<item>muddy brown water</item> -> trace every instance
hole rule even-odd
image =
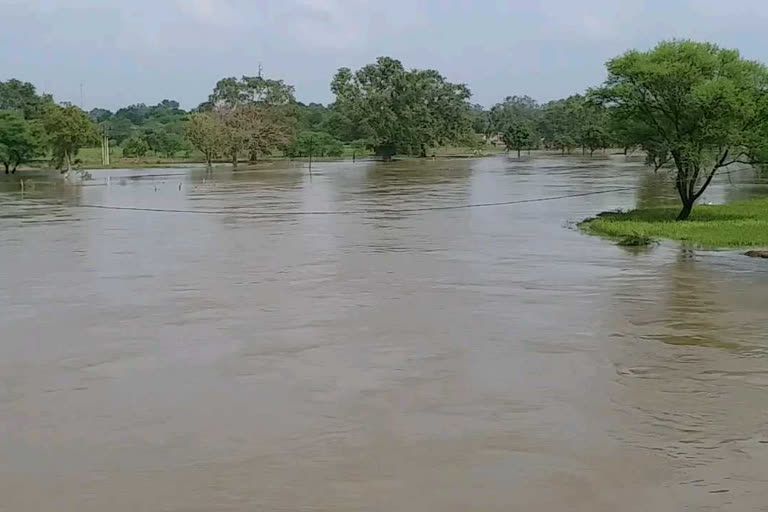
[[[571,223],[602,210],[675,200],[668,181],[623,158],[510,160],[502,157],[458,161],[316,164],[312,178],[297,163],[233,172],[223,167],[208,176],[202,168],[97,172],[79,187],[30,176],[23,197],[16,177],[0,183],[0,510],[81,512],[164,511],[463,511],[768,510],[768,265],[732,252],[695,251],[669,242],[649,251],[629,251],[574,230]],[[768,195],[768,188],[747,172],[717,181],[705,199],[714,202]],[[413,212],[408,209],[578,194],[632,186],[633,190],[508,206]],[[81,204],[217,212],[205,214],[77,208]],[[254,213],[342,211],[348,214],[249,216]]]

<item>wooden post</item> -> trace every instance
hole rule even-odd
[[[310,178],[312,175],[312,154],[313,144],[314,143],[310,142],[309,149],[309,172]]]

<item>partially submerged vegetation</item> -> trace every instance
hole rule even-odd
[[[661,238],[680,241],[703,248],[713,248],[768,247],[768,198],[722,205],[703,205],[695,208],[687,222],[675,221],[679,212],[676,208],[658,208],[640,209],[627,212],[606,212],[595,218],[584,221],[580,226],[587,233],[609,237],[620,242],[637,242],[630,245],[647,245],[638,242],[646,241],[652,244],[654,239]]]

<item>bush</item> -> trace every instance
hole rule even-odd
[[[658,241],[651,237],[643,234],[637,233],[632,233],[621,238],[618,243],[619,246],[628,247],[641,247],[653,245],[657,245]]]
[[[136,136],[132,136],[123,143],[123,156],[130,158],[143,157],[149,152],[149,146],[146,140],[142,137]]]

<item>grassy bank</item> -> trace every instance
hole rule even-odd
[[[704,248],[768,247],[768,198],[722,205],[696,206],[689,221],[675,222],[679,208],[663,208],[641,209],[623,213],[604,213],[596,218],[585,221],[579,226],[587,233],[603,236],[622,241],[645,240],[661,238],[680,241]]]

